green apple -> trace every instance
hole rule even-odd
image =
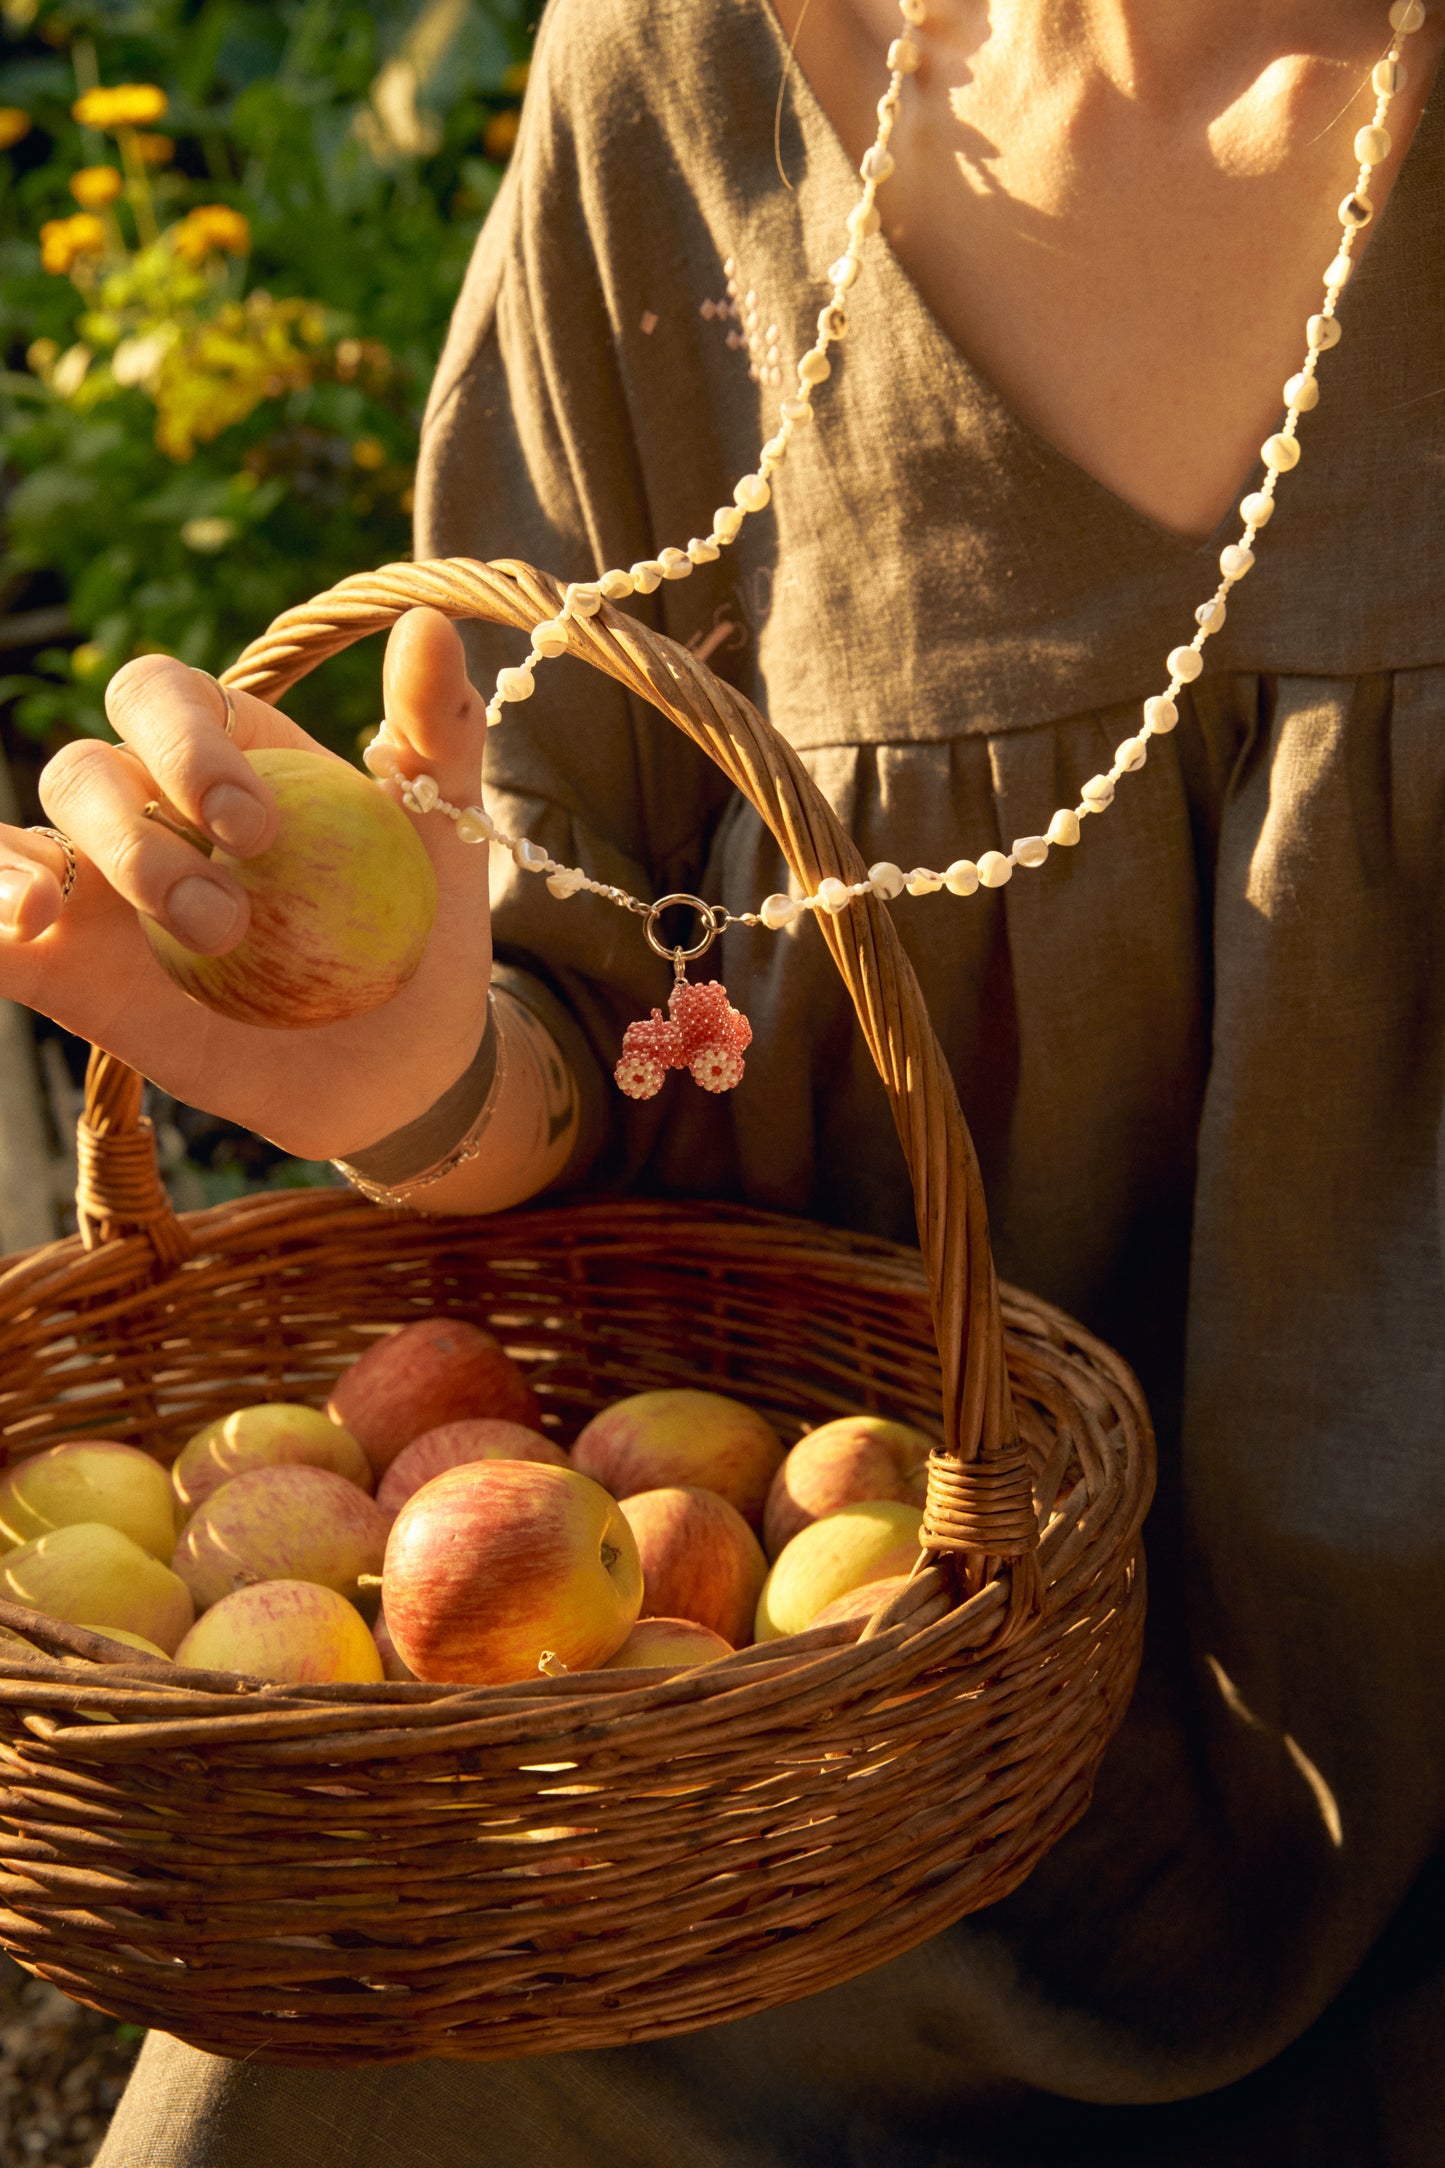
[[[124,1443],[95,1440],[60,1444],[14,1464],[0,1479],[0,1537],[10,1546],[27,1543],[58,1528],[82,1522],[99,1522],[124,1532],[162,1563],[169,1563],[176,1541],[177,1515],[168,1472],[148,1454]]]
[[[194,1621],[194,1605],[184,1582],[121,1531],[99,1523],[75,1523],[35,1539],[0,1557],[0,1595],[10,1602],[32,1608],[46,1617],[103,1632],[118,1628],[134,1633],[172,1654]]]
[[[245,756],[278,801],[281,821],[274,842],[258,855],[239,859],[217,849],[208,854],[248,891],[251,923],[240,943],[224,956],[197,955],[148,918],[141,921],[161,966],[183,990],[224,1017],[268,1028],[298,1028],[336,1023],[387,1003],[411,979],[421,961],[435,916],[437,893],[432,863],[408,817],[375,783],[339,759],[295,749],[264,749]]]
[[[901,1501],[879,1500],[850,1505],[803,1528],[780,1552],[761,1591],[755,1621],[755,1638],[760,1642],[805,1631],[823,1610],[853,1589],[911,1571],[919,1555],[920,1509]]]
[[[350,1432],[318,1410],[305,1405],[279,1402],[250,1405],[206,1425],[187,1442],[171,1470],[171,1480],[182,1507],[192,1513],[223,1485],[257,1467],[287,1464],[309,1465],[330,1470],[369,1493],[373,1484],[372,1470],[364,1451]]]

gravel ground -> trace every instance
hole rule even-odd
[[[141,2033],[74,2003],[56,1989],[0,1956],[0,2161],[4,2168],[90,2168],[140,2046]]]

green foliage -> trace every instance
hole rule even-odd
[[[77,731],[104,732],[102,688],[121,661],[157,649],[217,670],[280,611],[346,574],[408,554],[415,439],[425,393],[474,237],[499,183],[525,74],[530,7],[522,0],[3,0],[0,111],[0,178],[0,464],[7,491],[0,599],[10,611],[65,597],[80,644],[46,651],[0,685],[22,729],[49,744]],[[367,650],[339,658],[292,697],[293,713],[343,751],[377,712],[378,657]],[[167,111],[129,120],[82,98],[96,86],[160,86]]]

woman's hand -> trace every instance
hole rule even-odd
[[[490,967],[487,847],[460,843],[449,820],[434,815],[415,822],[439,880],[438,916],[421,965],[409,984],[387,1005],[346,1023],[291,1032],[241,1025],[219,1017],[180,992],[156,962],[136,914],[151,916],[192,949],[221,955],[241,941],[250,918],[246,893],[235,879],[142,812],[159,795],[225,850],[245,858],[265,848],[275,834],[275,804],[242,755],[251,748],[283,746],[325,751],[279,711],[245,692],[234,694],[234,737],[227,739],[218,689],[205,676],[169,658],[147,657],[125,666],[108,688],[107,709],[121,746],[90,740],[66,746],[41,774],[45,819],[71,839],[79,860],[75,890],[62,905],[63,853],[49,838],[0,826],[0,994],[47,1013],[68,1030],[103,1046],[177,1097],[259,1132],[296,1156],[324,1159],[359,1150],[420,1115],[467,1068],[483,1032]],[[462,805],[479,801],[485,705],[467,681],[460,638],[440,613],[417,608],[397,621],[384,662],[388,728],[405,774],[433,773],[444,797]],[[378,785],[400,800],[401,783]]]

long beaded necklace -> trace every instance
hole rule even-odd
[[[1323,303],[1306,321],[1304,361],[1284,385],[1285,420],[1261,445],[1262,479],[1240,502],[1241,533],[1220,552],[1218,585],[1195,612],[1196,633],[1167,654],[1168,684],[1144,701],[1138,730],[1119,743],[1111,766],[1083,783],[1077,804],[1056,809],[1045,831],[936,869],[877,862],[860,883],[826,878],[811,895],[772,894],[754,911],[739,913],[684,893],[648,903],[552,858],[540,844],[502,833],[479,804],[460,808],[442,798],[436,779],[423,773],[407,780],[403,801],[414,813],[438,812],[453,820],[461,841],[509,851],[520,870],[544,878],[553,898],[591,893],[643,918],[648,945],[674,963],[675,982],[667,1018],[659,1010],[627,1028],[615,1080],[630,1097],[653,1096],[669,1068],[684,1067],[709,1091],[728,1090],[740,1080],[751,1029],[715,982],[689,985],[684,970],[730,925],[781,931],[810,911],[840,912],[861,897],[923,896],[945,890],[958,897],[1004,886],[1016,870],[1040,867],[1052,848],[1076,845],[1083,821],[1108,809],[1121,779],[1145,766],[1150,740],[1176,728],[1179,691],[1202,675],[1204,643],[1225,624],[1229,594],[1255,565],[1255,542],[1273,514],[1278,484],[1300,462],[1299,421],[1319,403],[1319,359],[1339,342],[1338,300],[1351,274],[1356,237],[1374,215],[1369,182],[1392,148],[1386,121],[1394,97],[1405,85],[1402,43],[1425,23],[1423,0],[1391,0],[1389,50],[1373,67],[1374,115],[1355,135],[1356,180],[1339,205],[1340,239],[1323,278]],[[926,18],[927,0],[898,0],[903,27],[887,48],[888,84],[877,105],[877,133],[859,168],[862,189],[846,221],[847,245],[829,269],[829,295],[818,315],[815,340],[797,362],[795,387],[780,403],[777,427],[761,448],[756,469],[742,476],[705,537],[566,588],[558,615],[538,625],[523,663],[500,670],[485,714],[489,729],[502,721],[506,707],[531,697],[538,665],[566,651],[569,619],[592,618],[602,606],[689,576],[736,540],[746,518],[767,509],[773,477],[796,435],[813,420],[813,396],[833,372],[828,350],[847,336],[848,295],[859,277],[864,247],[881,226],[875,198],[896,167],[889,145],[906,79],[923,59],[916,32]],[[665,910],[689,906],[699,918],[699,937],[689,946],[665,944],[658,929]],[[364,758],[378,777],[399,776],[397,751],[383,724]]]

